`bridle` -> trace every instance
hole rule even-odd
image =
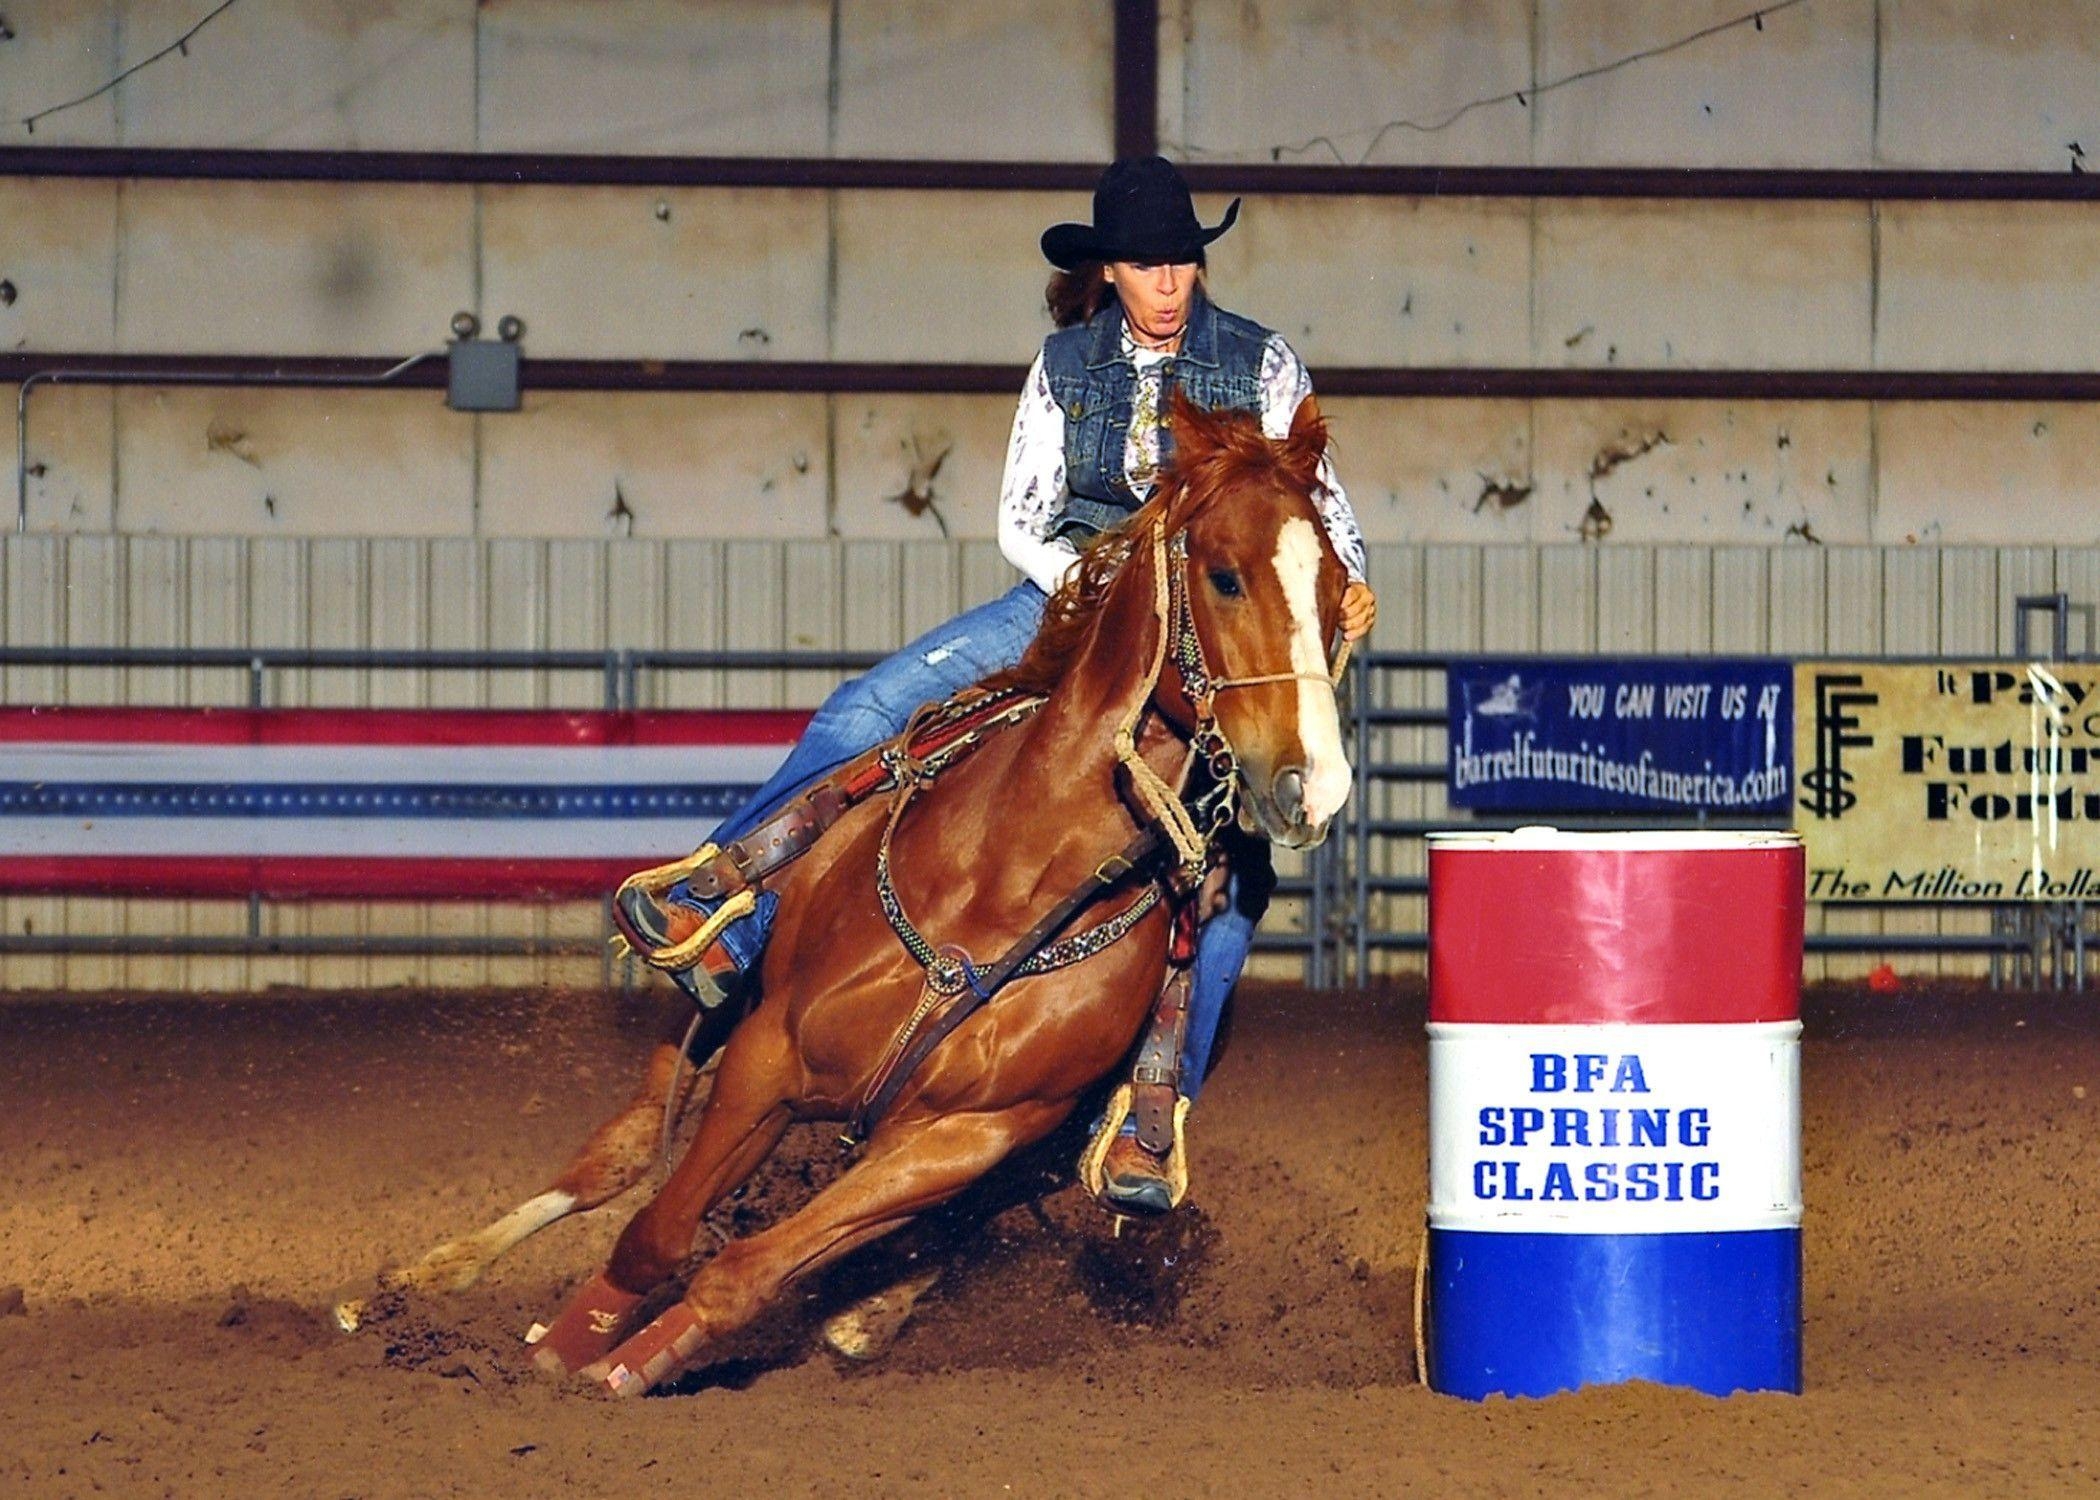
[[[1302,679],[1336,685],[1348,655],[1345,645],[1328,675],[1294,671],[1233,678],[1212,676],[1195,626],[1188,596],[1186,536],[1155,523],[1147,528],[1154,566],[1157,634],[1143,693],[1135,698],[1114,732],[1115,751],[1151,821],[1127,847],[1105,859],[1081,885],[989,964],[981,967],[960,947],[936,945],[912,922],[895,890],[891,843],[907,806],[938,769],[884,752],[897,790],[876,857],[877,896],[887,922],[926,976],[918,1005],[886,1050],[852,1115],[844,1140],[864,1141],[925,1058],[1007,982],[1082,962],[1119,940],[1166,898],[1166,886],[1182,912],[1207,872],[1215,842],[1238,813],[1239,762],[1214,714],[1216,696],[1234,688]],[[1178,788],[1169,785],[1135,751],[1135,728],[1157,691],[1170,652],[1197,721]],[[1057,936],[1082,910],[1137,871],[1148,877],[1134,900],[1119,912],[1076,934]],[[1162,870],[1157,861],[1162,837],[1175,853],[1175,868]],[[1191,799],[1186,795],[1199,767],[1208,781]]]
[[[1314,682],[1336,690],[1351,653],[1346,640],[1338,648],[1327,673],[1292,671],[1225,677],[1213,675],[1192,612],[1188,579],[1188,548],[1186,527],[1168,535],[1161,521],[1147,527],[1155,577],[1155,614],[1162,627],[1148,675],[1148,687],[1116,730],[1115,746],[1139,797],[1175,846],[1185,880],[1200,879],[1211,843],[1237,815],[1241,779],[1239,759],[1219,723],[1214,706],[1219,695],[1233,689],[1292,681]],[[1210,787],[1189,803],[1135,753],[1136,723],[1152,697],[1170,656],[1195,716],[1190,759],[1182,778],[1184,789],[1198,765],[1208,772]]]
[[[1212,707],[1215,697],[1226,690],[1280,682],[1305,681],[1336,690],[1347,664],[1349,646],[1346,640],[1339,645],[1326,673],[1291,671],[1232,677],[1214,677],[1210,671],[1189,603],[1187,532],[1184,527],[1165,542],[1165,558],[1169,567],[1169,629],[1174,660],[1192,705],[1196,708],[1199,724],[1216,722]]]

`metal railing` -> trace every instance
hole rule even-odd
[[[1305,983],[1317,988],[1369,984],[1381,973],[1383,956],[1427,951],[1426,923],[1412,916],[1428,893],[1423,843],[1428,832],[1452,828],[1513,828],[1539,819],[1481,819],[1425,794],[1413,810],[1393,807],[1400,788],[1440,788],[1446,783],[1444,675],[1454,658],[1443,654],[1368,652],[1358,654],[1344,696],[1345,732],[1352,747],[1354,784],[1348,805],[1328,841],[1305,856],[1303,872],[1279,879],[1276,895],[1302,904],[1302,922],[1291,926],[1273,919],[1254,939],[1257,952],[1300,955]],[[682,673],[853,672],[877,664],[883,653],[807,650],[389,650],[342,648],[228,648],[0,646],[0,668],[221,670],[240,675],[249,707],[270,707],[277,675],[297,670],[436,673],[589,673],[602,688],[596,708],[631,711],[655,700],[662,680]],[[267,956],[569,956],[604,951],[596,937],[279,935],[264,931],[261,897],[250,897],[248,933],[184,935],[44,933],[0,933],[0,953]],[[1808,951],[1823,954],[1907,953],[1988,955],[1994,982],[2008,970],[2016,981],[2082,984],[2087,937],[2083,906],[2061,910],[2005,910],[1984,933],[1810,933]],[[1560,816],[1555,823],[1566,827],[1772,829],[1788,826],[1785,818],[1613,813]]]

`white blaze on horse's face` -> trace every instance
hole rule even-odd
[[[1285,806],[1279,794],[1277,810],[1292,826],[1269,831],[1294,847],[1317,842],[1346,799],[1351,785],[1351,772],[1342,744],[1336,696],[1328,676],[1329,668],[1318,611],[1317,584],[1323,553],[1322,537],[1311,521],[1295,516],[1281,527],[1273,564],[1290,614],[1289,640],[1290,670],[1296,674],[1298,749],[1303,762],[1277,775],[1279,784],[1294,769],[1302,789],[1295,806]]]

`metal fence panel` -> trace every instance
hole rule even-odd
[[[1013,575],[990,542],[782,542],[37,536],[0,541],[0,614],[9,644],[66,645],[638,650],[712,647],[885,649],[1010,585]],[[2100,595],[2100,549],[1624,546],[1378,546],[1369,567],[1383,607],[1377,643],[1386,651],[1993,654],[2010,650],[2013,598],[2063,588],[2081,605]],[[519,983],[596,976],[598,959],[365,952],[328,956],[9,954],[0,957],[0,981],[12,986],[239,988],[277,983]],[[503,672],[274,668],[261,678],[270,704],[600,705],[609,679],[601,668]],[[313,904],[262,911],[262,933],[372,939],[592,938],[602,918],[597,906]],[[1373,780],[1358,803],[1367,819],[1426,824],[1452,819],[1441,782],[1422,772],[1444,756],[1440,672],[1356,673],[1353,690],[1387,720],[1366,731],[1371,763],[1417,770]],[[0,668],[8,702],[244,703],[252,678],[238,666]],[[239,903],[7,898],[0,919],[9,934],[246,935],[249,915]],[[643,670],[634,683],[640,706],[813,705],[841,674],[815,668],[761,673]],[[1384,932],[1422,928],[1422,846],[1410,837],[1369,841],[1364,916]],[[1831,931],[1963,934],[1989,919],[1981,912],[1838,911],[1819,921]],[[1266,935],[1303,931],[1313,912],[1297,894],[1279,900]],[[1818,959],[1833,972],[1859,972],[1873,955]],[[1307,861],[1285,858],[1286,877],[1308,874]],[[1923,959],[1973,971],[1973,958]],[[1376,968],[1419,962],[1387,952]],[[2083,646],[2091,625],[2078,620],[2071,640]]]

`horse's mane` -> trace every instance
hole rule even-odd
[[[1250,413],[1209,410],[1192,404],[1177,392],[1168,415],[1175,443],[1172,458],[1158,480],[1153,497],[1122,526],[1093,540],[1082,552],[1078,563],[1047,603],[1038,633],[1018,664],[988,679],[987,686],[1047,693],[1059,683],[1087,645],[1118,576],[1155,523],[1170,535],[1197,520],[1228,493],[1263,482],[1311,497],[1327,437],[1324,421],[1303,410],[1286,439],[1270,441],[1262,432],[1259,418]]]

